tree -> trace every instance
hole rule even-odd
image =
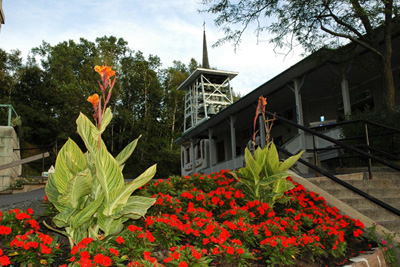
[[[237,1],[223,0],[203,0],[202,3],[209,6],[204,12],[216,14],[215,24],[223,29],[225,36],[216,43],[218,45],[228,41],[239,45],[243,33],[252,22],[257,23],[257,35],[265,31],[271,32],[274,36],[269,40],[281,48],[288,45],[291,49],[297,41],[309,52],[313,52],[322,47],[336,48],[350,41],[365,48],[375,54],[381,65],[385,99],[384,106],[390,113],[394,112],[395,104],[395,89],[391,65],[392,51],[392,45],[391,36],[394,30],[398,27],[400,2],[392,0],[299,0],[294,1],[288,0],[241,0]],[[239,29],[232,29],[233,25],[241,25]]]

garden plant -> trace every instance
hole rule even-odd
[[[44,216],[34,216],[32,208],[25,211],[17,209],[0,212],[0,266],[179,266],[330,266],[341,266],[346,263],[348,258],[371,248],[371,243],[362,237],[364,225],[359,221],[342,214],[334,207],[327,205],[325,199],[294,182],[285,171],[302,155],[300,154],[280,163],[274,144],[270,141],[265,149],[256,149],[254,155],[246,151],[246,167],[237,172],[223,170],[208,175],[174,176],[164,179],[150,181],[155,173],[155,166],[151,167],[130,183],[125,184],[122,172],[124,164],[136,146],[137,140],[133,141],[115,158],[110,154],[101,138],[101,134],[113,118],[110,109],[106,108],[115,80],[111,81],[114,73],[108,66],[96,67],[102,79],[100,85],[103,95],[104,104],[102,109],[100,97],[93,95],[88,100],[93,104],[95,125],[82,113],[77,120],[78,131],[88,151],[84,154],[74,141],[69,140],[60,152],[56,162],[55,174],[50,177],[46,187],[45,204],[47,208]]]

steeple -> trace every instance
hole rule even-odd
[[[209,64],[207,48],[206,40],[205,25],[205,21],[203,24],[203,55],[202,64],[202,68],[209,69],[210,69],[210,65]]]

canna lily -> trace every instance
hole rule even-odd
[[[115,75],[115,71],[112,70],[111,67],[105,65],[99,66],[98,65],[94,67],[95,71],[99,73],[102,78],[105,76],[108,78],[110,78]]]
[[[97,94],[93,94],[93,95],[88,97],[87,101],[91,103],[92,103],[93,106],[96,111],[98,104],[98,103],[100,99],[99,100],[99,95]]]

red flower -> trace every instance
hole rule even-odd
[[[28,208],[27,211],[28,214],[33,215],[34,212],[33,211],[31,208]]]
[[[113,248],[109,248],[110,253],[115,255],[116,256],[120,255],[119,254],[118,250],[117,250]]]
[[[234,248],[230,246],[231,247],[228,247],[226,252],[229,254],[233,255],[235,251],[235,249]]]
[[[0,265],[2,266],[6,266],[11,264],[11,263],[9,259],[6,255],[2,255],[4,256],[0,256]]]
[[[195,258],[197,259],[201,259],[201,254],[199,253],[194,249],[192,249],[192,253]]]
[[[180,262],[179,265],[179,267],[188,267],[188,264],[187,263],[183,261],[184,262]]]
[[[222,253],[220,252],[218,247],[216,247],[212,250],[212,254],[215,255]]]
[[[239,248],[236,250],[238,254],[243,254],[244,252],[245,251],[241,248]]]
[[[71,254],[74,255],[79,251],[79,247],[78,246],[74,246],[71,251]]]
[[[111,264],[111,260],[108,256],[104,256],[104,255],[100,253],[100,254],[95,255],[93,261],[94,259],[94,262],[103,266],[110,266]]]
[[[172,255],[173,258],[177,260],[180,258],[181,254],[177,253],[179,252],[174,251],[174,253]]]
[[[0,235],[9,235],[11,232],[11,228],[6,226],[2,226],[1,224],[0,229]]]
[[[53,239],[53,238],[48,235],[41,233],[40,232],[39,237],[40,239],[43,244],[50,245],[52,243]]]
[[[50,254],[52,250],[52,249],[45,245],[41,244],[40,245],[41,249],[41,253],[44,254]]]
[[[120,236],[119,235],[116,239],[116,242],[119,244],[121,244],[125,242],[124,238]]]

